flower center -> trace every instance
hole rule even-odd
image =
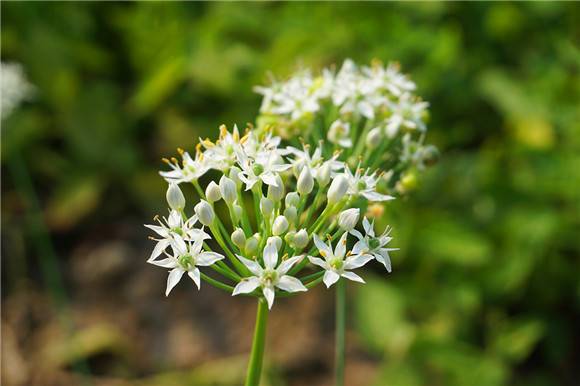
[[[265,284],[270,285],[274,284],[277,281],[278,277],[278,273],[274,270],[267,270],[263,272],[262,280]]]
[[[255,163],[252,168],[253,171],[256,176],[260,175],[264,172],[264,168],[261,164]]]
[[[180,256],[178,260],[180,265],[186,270],[194,266],[194,260],[193,256],[192,256],[188,254]]]
[[[364,180],[359,180],[357,183],[357,189],[360,190],[365,190],[367,186]]]
[[[331,267],[336,270],[341,270],[343,266],[343,260],[340,258],[333,258],[329,263],[330,267]]]
[[[181,236],[183,236],[183,229],[182,231],[181,227],[174,227],[170,229],[170,231],[177,234]]]
[[[380,245],[380,240],[377,238],[371,238],[368,243],[370,249],[373,250],[379,247]]]

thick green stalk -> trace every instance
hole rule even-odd
[[[259,386],[263,360],[265,345],[265,341],[267,326],[268,312],[269,312],[266,300],[263,298],[259,298],[258,303],[256,322],[251,352],[246,377],[245,386]]]
[[[346,280],[342,278],[337,282],[336,289],[336,312],[335,351],[335,386],[344,386],[345,348],[345,338],[346,316]]]

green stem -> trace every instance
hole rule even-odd
[[[225,284],[217,280],[210,277],[202,272],[200,272],[201,278],[208,283],[213,286],[217,288],[221,289],[230,293],[232,293],[234,289],[234,287]]]
[[[345,348],[346,302],[346,280],[342,278],[337,282],[336,289],[336,313],[335,350],[335,386],[344,386]]]
[[[259,386],[263,360],[265,346],[266,328],[267,326],[268,312],[267,301],[263,298],[259,298],[257,312],[254,335],[245,384],[245,386]]]

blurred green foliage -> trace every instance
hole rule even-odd
[[[36,90],[35,97],[2,122],[2,169],[11,162],[25,162],[41,195],[46,221],[56,237],[65,238],[91,229],[94,224],[114,222],[131,214],[148,215],[162,210],[164,183],[156,174],[160,157],[173,154],[176,146],[191,147],[197,136],[214,135],[218,125],[251,122],[257,113],[260,98],[251,91],[253,85],[266,82],[268,72],[284,77],[299,65],[317,68],[349,57],[364,64],[375,58],[399,61],[419,86],[418,93],[431,103],[430,141],[442,150],[441,164],[425,173],[415,196],[388,204],[384,222],[394,226],[395,243],[402,249],[394,254],[394,273],[388,277],[373,276],[355,293],[355,324],[365,348],[384,361],[375,385],[571,385],[577,382],[580,340],[580,103],[579,6],[573,3],[263,3],[2,3],[2,61],[20,61]],[[17,214],[3,205],[3,232],[19,232]],[[10,198],[14,192],[9,173],[4,173],[3,195]],[[16,230],[7,230],[8,223],[17,224]]]

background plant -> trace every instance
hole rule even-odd
[[[87,304],[104,313],[108,305],[140,304],[136,315],[104,314],[111,320],[139,320],[141,325],[176,322],[179,314],[146,312],[159,307],[128,285],[142,273],[133,269],[146,253],[145,230],[136,235],[126,229],[139,229],[143,217],[159,212],[165,187],[155,172],[158,159],[194,137],[211,135],[217,122],[251,121],[260,104],[260,96],[248,92],[254,85],[267,83],[267,70],[282,78],[301,67],[321,68],[349,56],[360,63],[396,58],[420,86],[420,94],[432,104],[429,139],[446,155],[438,167],[421,177],[412,201],[391,204],[387,214],[400,250],[393,258],[397,272],[387,284],[366,276],[368,284],[356,293],[358,309],[352,316],[358,343],[351,350],[372,355],[351,355],[354,366],[362,361],[370,377],[364,383],[438,384],[575,384],[579,312],[578,231],[578,90],[577,5],[572,3],[416,4],[149,4],[48,4],[2,3],[2,61],[21,62],[28,79],[36,87],[36,96],[2,121],[3,317],[4,338],[13,330],[19,351],[39,363],[49,363],[34,343],[51,336],[37,326],[69,331],[47,324],[50,319],[22,299],[27,293],[42,294],[53,288],[50,272],[62,274],[70,294],[65,305],[72,315],[87,315]],[[74,329],[51,339],[44,347],[80,339],[84,333],[106,338],[90,349],[68,352],[45,373],[55,377],[84,357],[95,378],[119,375],[135,378],[180,367],[171,340],[156,329],[166,360],[157,360],[146,349],[121,361],[118,329],[90,329],[95,324],[79,317]],[[79,266],[99,246],[112,250],[121,243],[131,267],[119,274],[126,281],[91,281]],[[308,376],[280,359],[282,373],[270,372],[269,379],[303,379]],[[222,375],[206,366],[186,375],[197,381]],[[36,207],[18,166],[24,166],[39,197]],[[54,243],[53,266],[41,229]],[[93,361],[103,353],[115,357],[113,364]],[[192,307],[193,299],[186,298],[176,308]],[[142,334],[136,341],[153,342],[152,334]],[[332,372],[323,366],[315,370],[329,378]],[[32,377],[25,367],[20,377]]]

